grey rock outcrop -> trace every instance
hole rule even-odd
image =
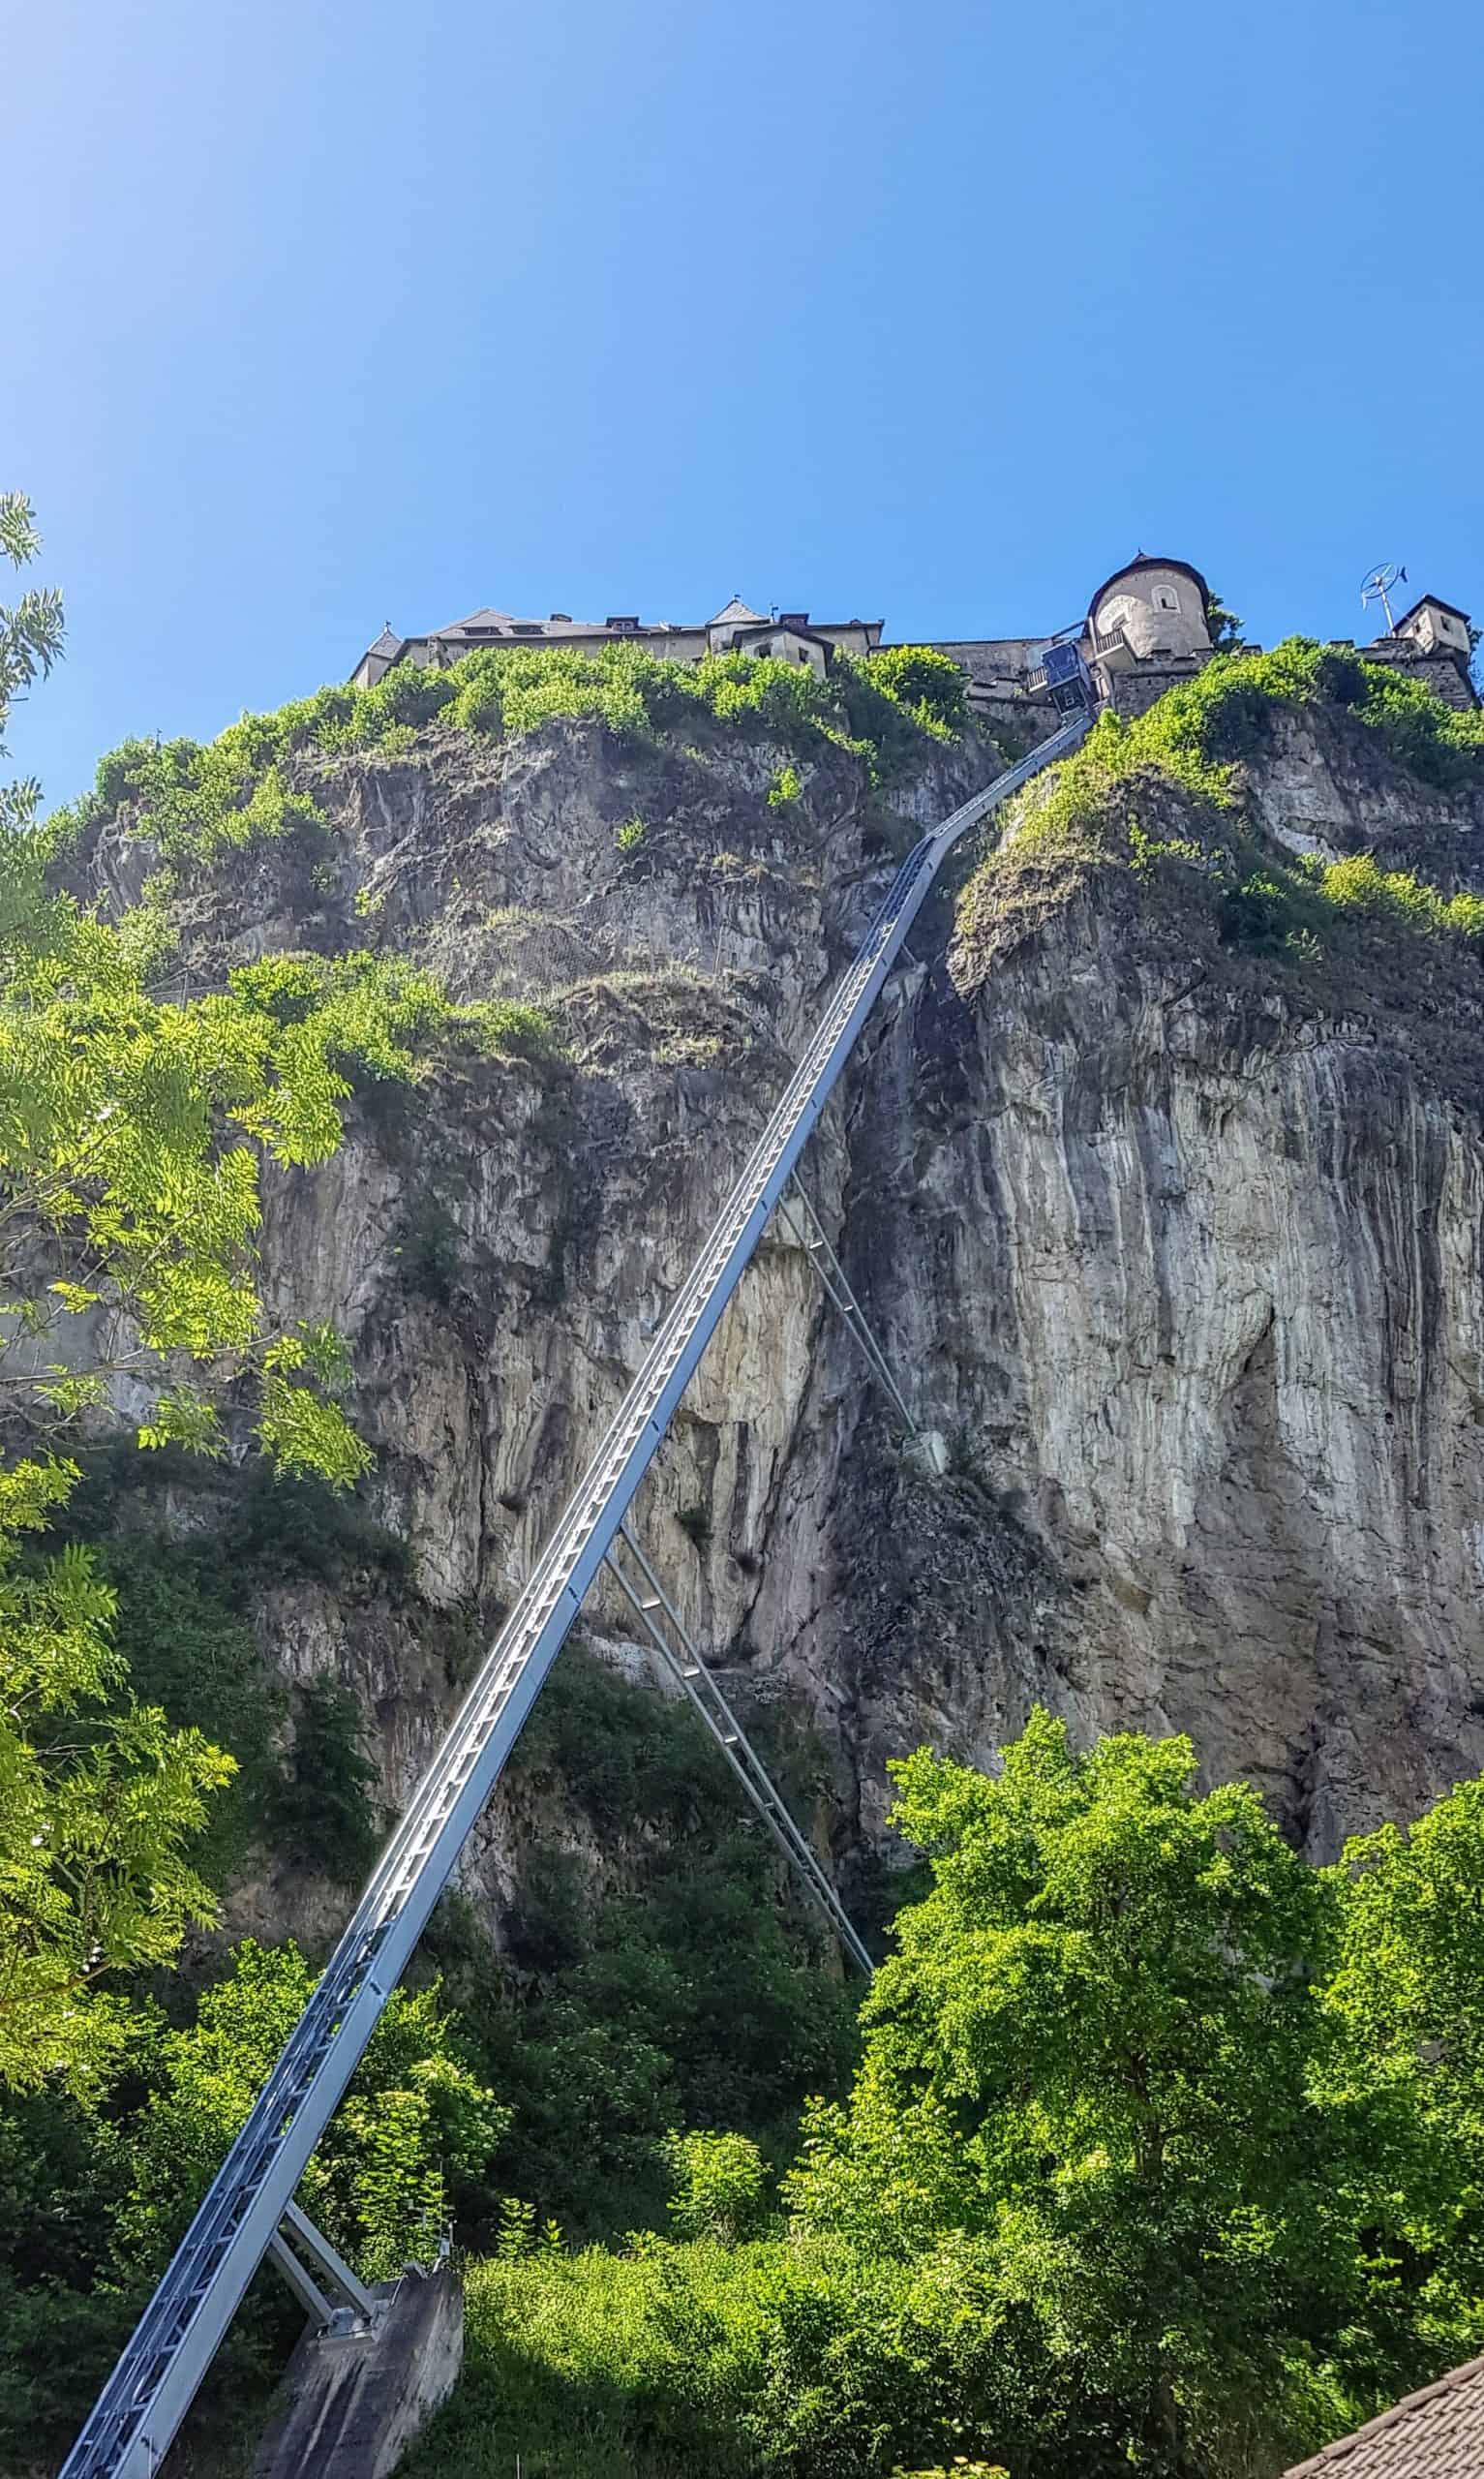
[[[919,1416],[954,1441],[953,1471],[936,1483],[908,1461],[786,1231],[771,1232],[713,1344],[641,1502],[643,1531],[697,1637],[754,1693],[809,1719],[830,1750],[836,1857],[881,1839],[888,1758],[924,1740],[982,1760],[1044,1699],[1078,1729],[1188,1729],[1208,1776],[1253,1778],[1312,1854],[1484,1767],[1484,1329],[1481,1094],[1370,1025],[1229,983],[1141,936],[1093,884],[1025,913],[988,960],[954,934],[948,896],[926,917],[811,1154],[810,1184]],[[409,757],[326,761],[317,789],[337,829],[332,888],[275,848],[236,856],[183,910],[187,951],[203,968],[275,945],[386,944],[439,968],[460,996],[521,995],[551,1005],[572,1053],[566,1066],[481,1061],[446,1071],[399,1124],[365,1117],[328,1169],[269,1181],[265,1241],[270,1286],[352,1337],[359,1422],[379,1451],[379,1514],[414,1546],[418,1591],[398,1601],[288,1586],[263,1607],[264,1633],[288,1669],[346,1677],[373,1718],[389,1797],[404,1792],[639,1361],[897,849],[994,767],[986,745],[942,750],[888,806],[848,752],[828,750],[793,803],[768,804],[782,753],[760,739],[637,754],[587,723],[560,724],[503,750],[431,731]],[[1479,883],[1480,806],[1424,791],[1337,715],[1285,727],[1248,769],[1255,816],[1290,846],[1408,854],[1452,884]],[[471,1885],[507,1900],[518,1878],[516,1792],[495,1803],[468,1861]],[[417,1234],[437,1222],[442,1273],[422,1280]],[[595,1634],[624,1637],[622,1607],[593,1598]],[[256,1889],[264,1921],[286,1889]]]

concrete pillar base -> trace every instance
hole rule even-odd
[[[376,2321],[357,2335],[307,2332],[294,2351],[279,2392],[269,2426],[253,2464],[253,2479],[388,2479],[413,2438],[452,2390],[463,2368],[463,2282],[446,2260],[427,2275],[411,2270],[398,2282],[378,2285]]]

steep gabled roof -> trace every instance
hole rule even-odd
[[[1467,627],[1470,621],[1470,614],[1434,595],[1424,594],[1395,622],[1392,633],[1398,633],[1428,604],[1463,622]]]
[[[513,615],[489,607],[484,607],[431,634],[441,637],[456,636],[466,631],[476,629],[508,628],[513,625]]]
[[[718,612],[708,625],[712,627],[724,624],[766,625],[768,616],[751,609],[740,597],[734,597],[723,609]]]
[[[1477,2479],[1484,2468],[1484,2360],[1482,2356],[1453,2371],[1435,2383],[1411,2395],[1348,2436],[1344,2437],[1284,2474],[1284,2479]]]
[[[761,634],[785,634],[818,643],[829,652],[834,651],[830,640],[813,627],[797,622],[780,620],[760,621],[737,629],[738,642]]]

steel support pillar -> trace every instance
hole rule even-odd
[[[640,1621],[652,1647],[693,1705],[739,1780],[748,1799],[802,1880],[807,1892],[829,1920],[850,1959],[869,1976],[874,1964],[809,1843],[791,1815],[712,1673],[708,1669],[656,1574],[624,1522],[617,1538],[640,1574],[636,1584],[616,1556],[617,1542],[604,1561]]]
[[[791,1182],[792,1194],[784,1193],[777,1209],[795,1239],[811,1263],[825,1292],[841,1316],[872,1372],[896,1410],[910,1436],[919,1437],[920,1426],[904,1400],[882,1349],[871,1331],[861,1304],[798,1177]],[[801,1219],[795,1218],[794,1204],[799,1207]]]
[[[267,2249],[270,2258],[291,2287],[316,2327],[342,2336],[372,2328],[379,2302],[303,2210],[291,2199]],[[315,2278],[315,2272],[340,2298],[337,2306]]]

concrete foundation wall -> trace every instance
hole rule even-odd
[[[409,2272],[398,2284],[382,2284],[376,2295],[386,2303],[371,2332],[346,2338],[307,2333],[293,2354],[253,2469],[253,2479],[390,2479],[407,2448],[457,2383],[463,2361],[463,2283],[448,2262],[427,2276]]]

